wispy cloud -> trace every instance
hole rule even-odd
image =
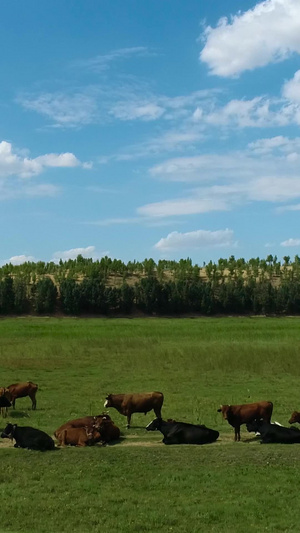
[[[165,110],[161,107],[155,103],[144,101],[146,102],[128,103],[130,102],[120,103],[117,104],[111,108],[110,112],[114,117],[124,121],[135,120],[139,119],[145,121],[149,121],[156,120],[164,114]]]
[[[102,72],[110,67],[112,63],[122,60],[126,60],[137,57],[149,57],[157,55],[155,51],[146,47],[140,46],[136,47],[132,47],[124,48],[113,50],[105,54],[100,54],[91,58],[81,60],[73,61],[72,66],[81,68],[85,68],[92,71],[97,72]]]
[[[238,76],[241,72],[284,60],[294,52],[300,54],[300,4],[298,0],[267,0],[258,4],[253,8],[243,13],[240,12],[229,20],[225,18],[220,19],[216,28],[207,26],[202,37],[205,42],[204,47],[200,54],[201,61],[207,63],[211,73],[220,76],[227,77]]]
[[[234,231],[227,229],[223,230],[212,231],[204,230],[200,230],[184,233],[180,233],[176,231],[169,234],[164,238],[162,238],[155,244],[154,248],[162,252],[179,251],[185,249],[191,249],[189,250],[211,247],[221,247],[236,246],[236,242],[234,240]]]
[[[140,216],[164,217],[188,215],[219,211],[231,210],[235,207],[255,202],[266,202],[273,205],[300,199],[300,175],[299,166],[295,157],[289,158],[288,148],[295,151],[297,142],[284,138],[277,142],[261,142],[244,151],[223,154],[206,154],[199,156],[171,158],[151,168],[149,174],[168,182],[176,181],[188,184],[193,184],[195,188],[183,190],[180,197],[166,199],[159,202],[147,204],[139,207],[137,211]],[[268,144],[280,146],[284,153],[275,154],[265,153]],[[297,210],[297,206],[283,207],[283,209]],[[262,152],[257,152],[257,148],[263,148]]]
[[[97,122],[98,112],[98,107],[96,98],[94,94],[91,94],[88,91],[70,94],[66,94],[57,92],[53,93],[44,93],[39,95],[29,94],[18,95],[17,102],[22,105],[25,109],[36,112],[50,119],[55,127],[66,128],[73,128]]]

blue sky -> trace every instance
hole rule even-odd
[[[0,220],[2,231],[0,262],[20,263],[25,260],[53,260],[75,258],[78,253],[95,259],[105,255],[127,261],[146,257],[176,259],[189,256],[196,264],[232,255],[247,258],[275,254],[279,256],[300,254],[300,131],[300,0],[270,0],[260,3],[248,0],[185,0],[75,0],[22,0],[2,3],[0,24],[1,66],[0,104]]]

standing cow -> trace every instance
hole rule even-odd
[[[38,389],[38,385],[33,383],[29,381],[30,382],[19,383],[13,384],[5,388],[5,395],[12,404],[13,408],[15,408],[15,403],[16,399],[25,397],[29,396],[32,402],[32,410],[36,410],[36,394]]]
[[[273,402],[262,401],[257,403],[238,405],[221,405],[217,411],[222,413],[224,419],[235,429],[235,434],[234,441],[240,441],[240,425],[248,423],[257,420],[261,419],[269,423],[271,419],[273,408]]]
[[[164,399],[163,393],[159,392],[151,392],[149,393],[116,394],[109,394],[106,398],[104,405],[105,408],[113,407],[117,409],[119,413],[127,417],[127,428],[130,428],[131,417],[133,413],[144,413],[146,414],[153,409],[157,418],[161,418],[161,410]]]

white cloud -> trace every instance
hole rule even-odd
[[[270,176],[279,178],[283,175],[288,175],[297,178],[300,174],[298,166],[295,161],[290,161],[285,157],[276,156],[265,154],[259,155],[250,153],[246,151],[238,151],[225,154],[210,153],[201,155],[186,157],[180,157],[168,159],[160,164],[150,168],[150,175],[166,180],[191,183],[195,182],[202,183],[218,180],[237,180],[242,183],[247,179]]]
[[[277,212],[282,213],[280,212],[291,211],[300,211],[300,204],[291,204],[293,205],[288,205],[279,207],[277,208]]]
[[[284,60],[294,52],[300,53],[300,0],[267,0],[257,4],[254,8],[242,13],[240,12],[229,20],[225,18],[220,19],[216,28],[206,26],[203,37],[205,45],[200,54],[201,61],[207,63],[212,74],[225,77],[238,76],[241,72]]]
[[[291,238],[287,240],[280,243],[282,247],[291,247],[300,246],[300,239],[295,239]]]
[[[34,160],[46,167],[76,167],[80,165],[79,161],[74,154],[70,153],[55,154],[48,154],[41,156],[39,156]]]
[[[51,119],[56,127],[76,127],[96,122],[97,112],[97,103],[94,95],[81,93],[70,95],[62,93],[46,93],[37,96],[33,95],[22,95],[16,100],[26,109],[31,110],[41,114]]]
[[[156,120],[162,116],[165,110],[160,106],[155,103],[149,103],[145,102],[144,104],[138,103],[136,104],[123,102],[125,103],[120,103],[113,107],[110,112],[113,116],[121,120],[126,121],[139,119],[145,121],[149,121]]]
[[[292,141],[286,137],[280,136],[275,136],[277,137],[259,139],[253,142],[248,144],[248,147],[255,152],[261,154],[270,152],[277,149],[286,149],[286,148],[290,151],[291,144],[294,147],[296,144],[300,149],[300,138],[295,139]]]
[[[0,178],[4,178],[10,176],[18,176],[22,178],[27,178],[41,173],[46,167],[54,167],[58,168],[65,167],[73,167],[82,165],[80,161],[71,153],[53,154],[46,154],[32,159],[25,157],[14,151],[11,143],[4,141],[0,142]]]
[[[154,217],[165,217],[183,215],[187,215],[211,212],[212,211],[223,211],[228,209],[228,205],[224,199],[210,197],[204,193],[202,197],[195,195],[189,197],[167,200],[160,202],[145,205],[138,208],[138,213],[143,216]]]
[[[75,248],[63,251],[58,251],[53,254],[52,259],[54,261],[58,261],[61,259],[63,260],[76,259],[79,254],[86,258],[91,258],[94,260],[99,259],[104,256],[109,255],[109,251],[99,252],[97,251],[95,246],[89,246],[87,247],[83,247]]]
[[[227,229],[215,231],[200,230],[184,233],[180,233],[176,231],[168,234],[166,238],[162,238],[154,247],[163,252],[176,251],[184,249],[197,249],[205,247],[219,247],[232,246],[236,244],[233,240],[234,235],[232,230]]]
[[[282,91],[285,98],[293,102],[300,103],[300,70],[298,70],[295,74],[293,78],[285,83]]]
[[[282,203],[300,199],[300,171],[296,157],[288,158],[284,150],[288,150],[289,144],[293,150],[297,143],[297,139],[291,140],[281,137],[280,141],[269,142],[270,146],[280,146],[281,150],[279,154],[263,153],[269,147],[267,141],[255,144],[254,149],[262,148],[263,152],[252,150],[228,153],[224,155],[216,154],[207,154],[191,157],[181,157],[170,159],[150,169],[150,174],[163,180],[180,182],[199,186],[192,189],[183,190],[180,197],[166,199],[162,201],[140,206],[137,210],[140,216],[155,217],[165,217],[197,214],[209,212],[230,210],[235,207],[255,202]],[[289,207],[284,209],[296,210],[296,208]]]
[[[10,258],[7,262],[12,264],[15,265],[20,265],[26,262],[35,262],[36,260],[33,256],[27,255],[17,255],[19,256],[14,256]]]
[[[154,51],[149,49],[146,47],[138,46],[140,47],[131,47],[119,49],[114,50],[106,54],[98,55],[92,58],[84,60],[80,60],[73,63],[73,67],[83,67],[95,72],[101,72],[108,69],[111,64],[112,63],[118,60],[128,59],[132,57],[147,57],[151,56],[156,55]]]

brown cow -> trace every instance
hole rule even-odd
[[[103,414],[95,416],[88,416],[72,420],[69,421],[59,427],[54,433],[55,437],[63,430],[69,428],[75,428],[90,427],[88,428],[94,427],[98,429],[103,419],[104,416],[106,420],[110,420],[110,419],[109,415],[103,413]]]
[[[273,408],[273,402],[262,401],[257,403],[238,405],[222,405],[217,411],[222,413],[224,419],[234,428],[235,432],[235,441],[240,441],[240,426],[247,423],[251,422],[255,420],[263,420],[269,423],[271,419]]]
[[[294,411],[291,416],[290,421],[289,419],[289,424],[300,423],[300,412]]]
[[[5,395],[12,404],[13,408],[15,408],[15,402],[17,398],[21,398],[29,396],[32,402],[32,410],[36,410],[36,394],[38,389],[38,385],[33,383],[29,381],[30,382],[19,383],[13,384],[5,389]]]
[[[153,409],[157,418],[161,418],[161,410],[164,398],[163,394],[160,392],[151,392],[149,393],[116,394],[109,394],[106,398],[104,405],[105,408],[113,407],[117,409],[119,413],[127,417],[127,426],[129,429],[132,414],[135,413],[146,413],[145,414]]]
[[[60,445],[65,446],[65,445],[78,446],[83,447],[92,445],[101,440],[101,436],[98,430],[93,427],[89,428],[88,427],[72,428],[69,427],[64,429],[56,435]]]
[[[111,419],[107,419],[106,417],[103,417],[102,421],[99,426],[98,428],[101,435],[103,441],[106,442],[114,441],[119,439],[120,437],[120,430],[114,423]]]

